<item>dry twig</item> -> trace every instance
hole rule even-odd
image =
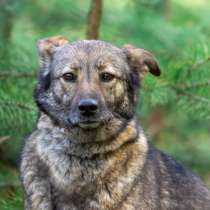
[[[10,136],[2,136],[4,137],[0,137],[0,145],[6,141],[10,139]]]
[[[4,182],[0,183],[0,188],[12,188],[21,187],[21,183],[19,182],[11,182],[13,183],[7,182]]]
[[[34,72],[22,72],[12,71],[14,72],[10,71],[0,71],[0,79],[11,78],[34,78],[36,77],[36,73]]]
[[[210,86],[210,80],[202,82],[198,82],[190,84],[180,84],[176,85],[177,87],[182,89],[185,90],[196,88],[205,87],[206,86]]]
[[[192,94],[186,91],[182,90],[178,90],[178,92],[180,95],[184,95],[194,100],[206,103],[210,105],[210,99],[200,96]]]

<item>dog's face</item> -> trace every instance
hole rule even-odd
[[[140,79],[146,70],[148,70],[155,75],[159,75],[160,71],[157,63],[149,52],[136,48],[130,45],[126,45],[121,49],[102,41],[79,41],[70,43],[60,35],[39,41],[38,45],[39,51],[41,68],[39,82],[35,90],[35,98],[39,108],[53,119],[61,126],[68,127],[78,127],[84,130],[96,129],[107,124],[114,118],[123,121],[127,121],[132,118],[135,112],[136,97]]]

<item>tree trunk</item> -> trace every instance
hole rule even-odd
[[[2,37],[3,40],[6,45],[10,43],[12,31],[13,25],[13,14],[9,12],[5,14],[5,19],[3,25],[1,29]]]
[[[0,43],[1,51],[0,49],[1,56],[7,57],[8,55],[8,49],[10,44],[12,33],[13,24],[14,16],[13,11],[6,9],[7,4],[9,4],[5,1],[2,1],[0,0],[0,35]]]
[[[146,121],[146,123],[148,128],[147,132],[149,136],[151,139],[155,139],[156,143],[157,142],[159,138],[158,139],[161,130],[164,125],[164,116],[162,111],[160,107],[157,106],[149,116]]]
[[[98,39],[99,35],[99,31],[101,18],[102,14],[102,0],[92,0],[90,10],[88,16],[87,30],[86,34],[86,38],[89,39]]]
[[[160,5],[160,11],[166,19],[169,19],[171,14],[171,4],[170,0],[161,0]]]

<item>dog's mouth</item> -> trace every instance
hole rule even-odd
[[[79,121],[78,124],[78,126],[84,129],[94,129],[99,127],[101,123],[100,121],[88,120],[82,120],[84,121]]]
[[[81,119],[77,117],[72,117],[68,119],[68,122],[74,127],[79,127],[83,129],[95,129],[99,127],[103,124],[103,121],[101,119],[97,118],[98,119],[94,118],[91,118]]]
[[[83,129],[89,129],[89,130],[98,128],[106,124],[111,120],[112,116],[111,114],[107,114],[99,117],[95,117],[81,118],[76,115],[72,116],[69,119],[68,117],[68,122],[73,126],[79,127]]]

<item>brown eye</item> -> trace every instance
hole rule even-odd
[[[109,82],[113,80],[114,79],[114,75],[110,73],[105,72],[100,74],[100,78],[102,82]]]
[[[77,78],[77,76],[75,74],[71,73],[65,73],[65,75],[64,73],[62,77],[65,81],[70,82],[75,82]]]

